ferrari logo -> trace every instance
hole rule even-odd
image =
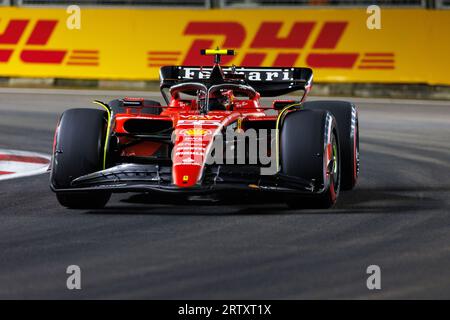
[[[188,182],[189,178],[189,177],[190,176],[186,175],[184,176],[183,177],[183,182]]]

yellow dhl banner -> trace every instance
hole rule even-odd
[[[117,9],[81,8],[80,29],[72,29],[69,21],[70,15],[65,8],[6,8],[0,8],[0,76],[50,77],[94,79],[158,80],[160,65],[209,65],[213,62],[211,56],[199,56],[199,49],[218,47],[237,50],[237,56],[223,57],[223,63],[250,66],[307,66],[314,69],[314,80],[324,82],[385,82],[443,84],[450,85],[450,11],[415,9],[381,9],[381,29],[368,30],[366,23],[368,16],[365,9],[324,9],[288,10],[284,9],[183,10]]]

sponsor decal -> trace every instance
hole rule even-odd
[[[222,116],[206,115],[181,115],[180,118],[177,123],[178,126],[199,126],[201,127],[206,125],[211,126],[220,126],[221,124],[220,120],[224,119],[223,118]]]
[[[211,130],[199,128],[193,128],[189,129],[185,129],[180,131],[180,134],[184,136],[195,136],[193,137],[209,135],[212,133]]]
[[[342,21],[326,21],[322,22],[308,21],[294,21],[291,26],[286,36],[279,36],[280,31],[285,28],[284,22],[262,21],[255,33],[250,35],[244,24],[237,21],[223,22],[217,22],[193,21],[188,23],[183,32],[185,36],[193,35],[199,38],[194,38],[181,64],[186,66],[205,65],[210,65],[210,57],[198,55],[201,49],[214,47],[216,42],[214,38],[205,40],[205,37],[219,36],[224,39],[221,48],[235,48],[239,54],[235,56],[222,56],[222,64],[228,64],[233,63],[239,65],[261,66],[265,65],[289,67],[296,66],[302,53],[306,55],[306,65],[314,69],[323,68],[334,68],[351,69],[361,66],[363,67],[358,69],[387,69],[384,65],[373,64],[369,67],[365,66],[366,61],[359,62],[360,52],[336,52],[338,46],[344,36],[350,21]],[[289,69],[263,73],[256,71],[246,73],[247,79],[259,81],[289,80]],[[183,78],[189,79],[194,78],[207,78],[209,74],[207,69],[201,71],[194,68],[185,68]],[[270,52],[277,52],[272,61],[268,61]],[[379,52],[383,55],[388,55],[393,58],[394,52]],[[245,47],[246,40],[250,40],[250,45]],[[313,29],[319,29],[319,33],[314,33]],[[394,69],[393,62],[389,69]]]
[[[59,20],[45,19],[10,19],[6,24],[3,33],[0,33],[0,63],[8,63],[13,55],[17,50],[20,61],[25,64],[43,64],[77,66],[99,66],[99,50],[72,50],[57,48],[48,48],[48,43],[59,23]],[[18,44],[25,43],[23,48]]]
[[[191,120],[219,120],[223,118],[222,116],[214,115],[180,115],[180,119]]]
[[[256,31],[252,32],[242,23],[238,21],[221,22],[211,21],[189,21],[180,33],[182,37],[196,36],[186,51],[151,50],[146,52],[147,66],[153,68],[169,65],[181,64],[186,66],[195,65],[211,65],[211,57],[199,55],[200,49],[213,47],[217,37],[223,38],[222,47],[238,49],[238,54],[234,56],[223,56],[222,64],[233,63],[240,65],[262,66],[267,65],[288,67],[298,65],[298,60],[302,53],[306,53],[306,65],[313,68],[336,68],[351,69],[355,67],[362,70],[381,69],[395,69],[394,52],[362,53],[363,58],[359,59],[361,54],[357,52],[335,52],[349,25],[349,20],[320,22],[308,21],[295,21],[291,26],[286,36],[279,36],[280,30],[287,28],[283,22],[262,21]],[[80,49],[48,48],[48,44],[57,27],[65,28],[62,22],[55,19],[10,19],[0,36],[0,63],[8,63],[15,51],[19,51],[19,59],[26,64],[46,64],[76,66],[99,66],[100,61],[99,50],[93,49]],[[242,70],[237,69],[238,73],[244,73],[249,80],[262,81],[290,80],[292,76],[289,69],[276,69],[272,71]],[[211,69],[185,68],[182,79],[208,78]],[[274,52],[278,52],[272,60],[268,61]],[[248,47],[244,46],[245,40],[250,40]],[[26,43],[22,49],[18,44],[22,42]],[[314,33],[313,29],[319,29],[319,33]],[[384,64],[389,60],[389,65]]]
[[[202,156],[204,155],[203,152],[197,152],[189,150],[187,151],[182,151],[178,152],[178,151],[174,154],[177,156]]]
[[[144,10],[139,12],[127,9],[109,10],[98,8],[83,8],[83,27],[74,20],[81,19],[60,8],[16,8],[7,6],[0,8],[0,64],[3,76],[133,80],[158,80],[160,66],[166,65],[185,66],[183,78],[208,77],[210,71],[206,68],[201,72],[194,66],[211,66],[212,57],[198,55],[201,49],[217,47],[236,50],[236,56],[222,56],[222,65],[229,65],[273,68],[275,73],[254,71],[244,72],[249,79],[264,81],[274,81],[289,78],[289,68],[295,66],[310,67],[315,71],[315,81],[336,82],[379,82],[449,84],[450,78],[445,58],[450,55],[450,43],[442,37],[450,31],[449,19],[450,11],[418,9],[411,10],[397,9],[383,11],[383,24],[378,27],[374,20],[367,26],[368,17],[365,8],[358,9],[250,10],[207,10],[196,12],[194,16],[187,10]],[[157,25],[165,25],[163,35],[145,21],[152,21]],[[406,29],[398,25],[407,26],[408,31],[413,37],[402,37]],[[418,68],[425,56],[427,61],[427,68]]]
[[[210,120],[193,120],[195,121],[187,120],[180,120],[177,122],[177,126],[203,126],[207,125],[212,126],[219,126],[221,125],[220,121]]]
[[[183,52],[179,51],[148,51],[147,54],[147,66],[150,67],[154,67],[159,68],[163,66],[168,65],[176,64]]]
[[[197,147],[181,146],[183,147],[178,146],[177,149],[177,151],[204,151],[207,149],[204,147]]]
[[[237,67],[235,69],[235,73],[244,75],[247,80],[254,81],[292,81],[293,77],[292,73],[293,69],[286,68],[260,69]],[[212,69],[213,68],[205,68],[183,67],[179,67],[180,73],[179,79],[209,79]],[[225,74],[229,73],[233,70],[230,68],[222,68]]]

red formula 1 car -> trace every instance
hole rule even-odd
[[[71,208],[99,208],[106,204],[112,192],[133,192],[148,193],[150,197],[157,192],[172,192],[174,197],[180,194],[194,194],[213,193],[220,195],[226,191],[239,192],[243,191],[276,193],[293,208],[328,208],[336,202],[340,190],[353,188],[357,181],[359,166],[358,116],[356,108],[352,103],[340,101],[322,101],[304,102],[312,83],[312,70],[308,68],[285,68],[221,67],[219,58],[224,54],[234,54],[233,50],[202,50],[202,54],[215,55],[214,67],[166,66],[160,69],[161,92],[167,105],[163,107],[160,102],[136,98],[123,98],[106,103],[95,101],[102,109],[69,109],[62,114],[55,133],[50,185],[61,205]],[[296,99],[273,100],[266,105],[267,98],[298,92],[302,94]]]

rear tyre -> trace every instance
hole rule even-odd
[[[315,184],[321,188],[321,193],[312,195],[287,195],[285,199],[289,207],[297,209],[302,208],[328,208],[333,206],[337,200],[340,188],[341,175],[340,166],[340,149],[339,144],[338,131],[335,118],[328,111],[314,110],[302,110],[288,113],[282,124],[280,139],[280,158],[281,172],[286,175],[302,178],[315,181]]]
[[[325,110],[331,112],[336,119],[339,130],[339,141],[341,149],[341,167],[342,173],[341,190],[350,190],[354,188],[358,180],[360,160],[359,157],[359,126],[357,109],[355,105],[351,103],[343,101],[311,101],[303,103],[303,108],[306,110]]]
[[[101,170],[103,165],[103,150],[105,139],[107,120],[107,115],[104,111],[93,109],[71,109],[64,112],[60,119],[55,136],[55,143],[50,180],[52,185],[56,190],[71,188],[71,181],[76,178],[86,174]],[[57,192],[57,199],[62,206],[79,209],[96,208],[104,207],[112,194],[108,192],[91,192],[87,193],[71,192]]]

